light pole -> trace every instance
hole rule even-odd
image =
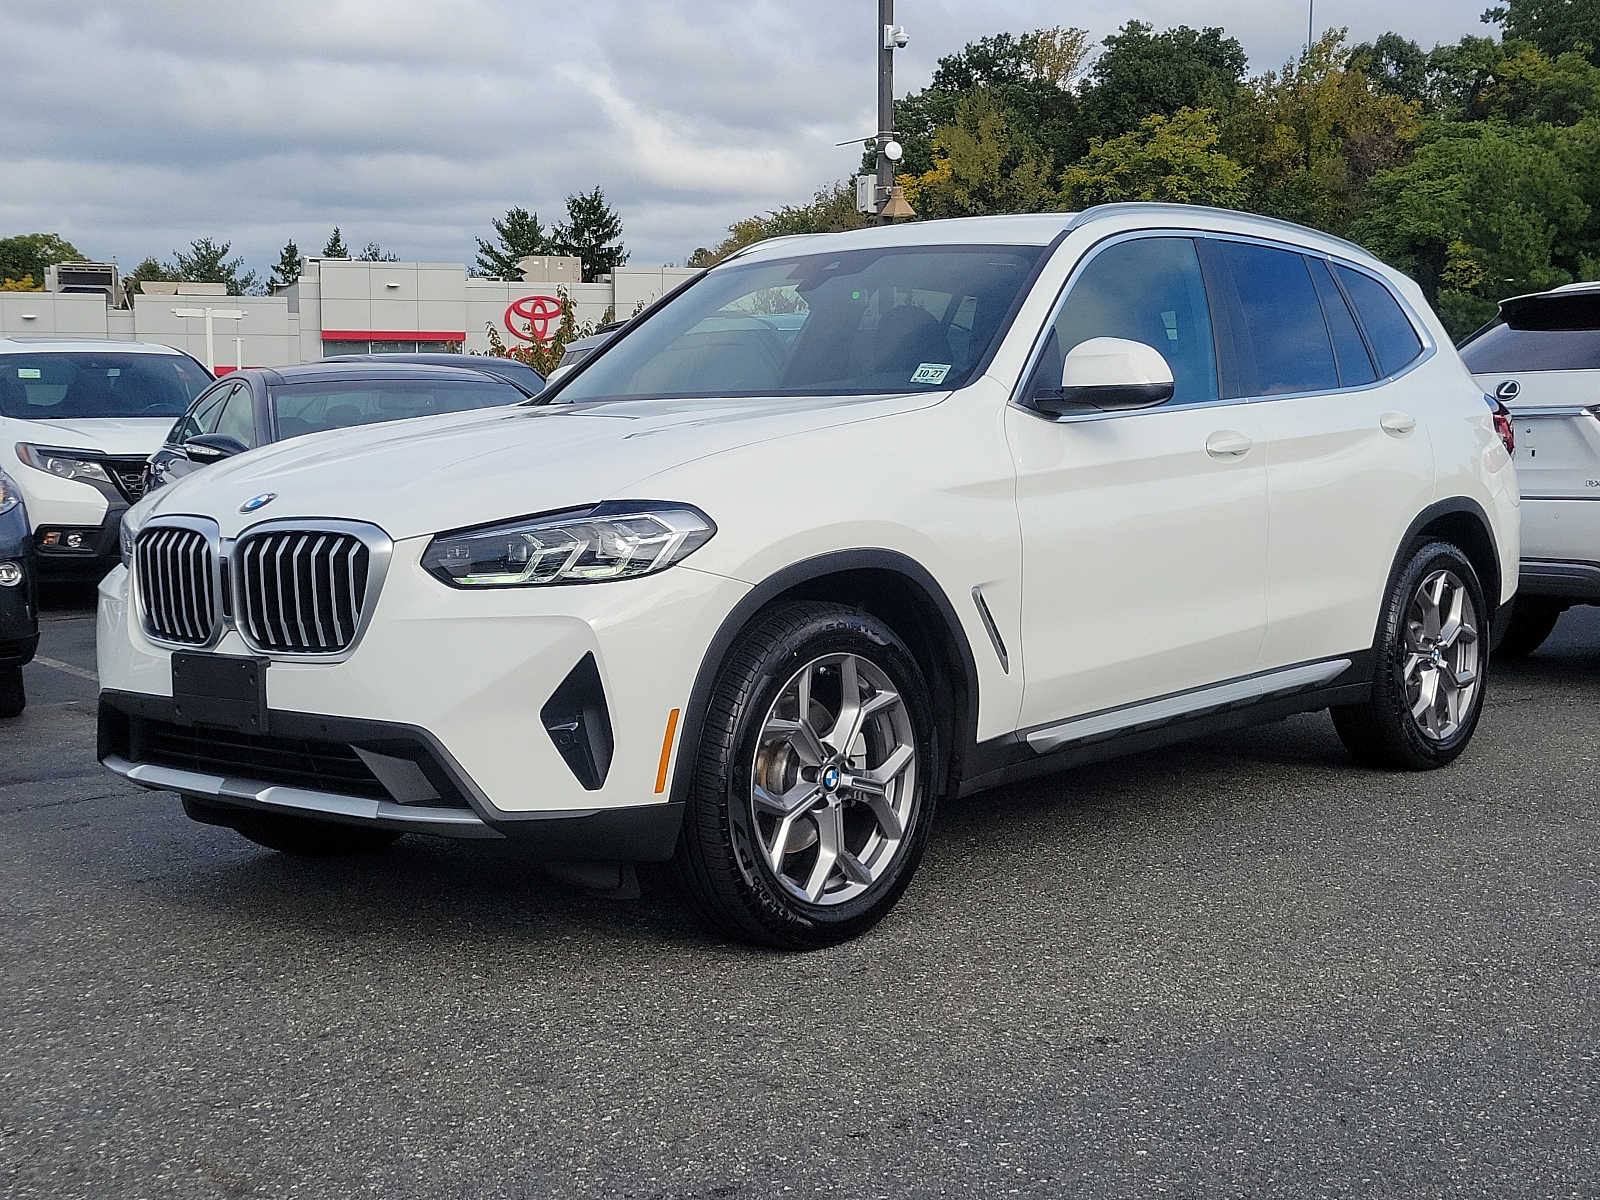
[[[1308,0],[1308,21],[1307,32],[1306,53],[1308,60],[1314,40],[1314,6],[1315,0]]]
[[[202,308],[172,308],[172,314],[182,318],[205,318],[205,355],[204,366],[214,374],[216,368],[214,338],[214,321],[218,319],[240,321],[246,316],[245,310],[235,308],[215,308],[207,306]],[[242,367],[242,339],[235,336],[236,354]]]
[[[895,165],[901,156],[899,143],[895,139],[893,105],[893,53],[908,44],[908,37],[904,29],[894,24],[894,0],[879,0],[878,85],[878,120],[876,170],[876,197],[879,201],[878,218],[880,223],[887,224],[898,218],[915,215],[894,183]]]

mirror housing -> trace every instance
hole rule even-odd
[[[223,435],[210,434],[198,436],[187,441],[183,447],[185,455],[190,461],[198,465],[207,465],[246,452],[249,448],[236,439]]]
[[[1161,353],[1147,344],[1121,338],[1097,337],[1078,344],[1066,355],[1060,389],[1039,389],[1029,401],[1039,411],[1055,416],[1098,411],[1113,412],[1150,408],[1169,401],[1174,394],[1174,378],[1169,364]]]

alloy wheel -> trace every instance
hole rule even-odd
[[[780,691],[763,721],[752,768],[751,808],[760,851],[777,882],[795,898],[816,905],[837,905],[858,897],[886,874],[904,842],[915,818],[917,743],[908,709],[884,670],[865,656],[835,652],[815,659],[796,672]]]
[[[1427,574],[1415,590],[1407,610],[1402,668],[1407,703],[1417,728],[1427,739],[1444,742],[1454,735],[1471,714],[1480,680],[1481,642],[1476,608],[1466,584],[1455,572],[1444,568]]]

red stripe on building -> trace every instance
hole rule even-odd
[[[323,330],[320,335],[324,341],[350,341],[363,340],[386,341],[466,341],[466,331],[362,330]]]

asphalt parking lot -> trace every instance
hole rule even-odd
[[[93,758],[93,621],[84,596],[65,596],[50,609],[25,717],[0,727],[0,1193],[9,1197],[546,1196],[1594,1196],[1600,1193],[1600,820],[1597,815],[1600,612],[1569,613],[1546,650],[1525,664],[1500,667],[1477,741],[1457,766],[1434,775],[1390,776],[1350,767],[1325,717],[1308,717],[945,806],[919,880],[885,925],[853,945],[803,957],[732,948],[700,932],[664,894],[629,903],[592,899],[527,867],[510,848],[406,839],[381,857],[333,862],[290,861],[183,817],[175,799],[130,788],[100,771]]]

